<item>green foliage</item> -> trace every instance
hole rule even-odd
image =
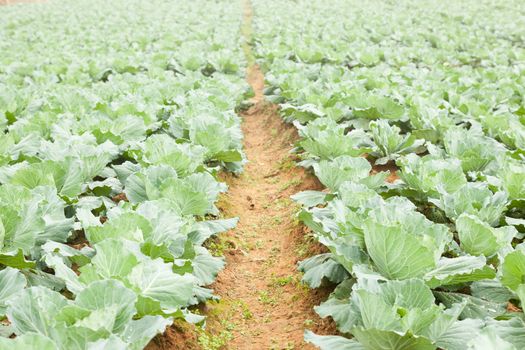
[[[239,41],[242,9],[238,4],[224,2],[98,1],[88,3],[80,1],[63,1],[2,7],[0,20],[0,153],[0,314],[7,317],[4,336],[17,335],[14,339],[0,338],[1,349],[142,349],[177,318],[194,323],[203,322],[203,317],[191,314],[188,307],[215,297],[205,286],[213,283],[225,260],[212,256],[202,245],[207,239],[236,225],[237,219],[213,220],[219,214],[215,203],[227,187],[215,178],[220,168],[239,173],[245,163],[239,117],[234,112],[248,90],[244,77],[245,58],[240,47],[225,45]]]
[[[427,1],[335,1],[331,2],[299,0],[292,2],[254,0],[255,54],[266,71],[268,99],[280,103],[282,116],[297,127],[300,137],[295,149],[302,160],[299,165],[311,169],[326,188],[322,191],[303,191],[291,197],[303,206],[298,218],[312,230],[314,237],[330,251],[299,263],[304,282],[314,288],[330,282],[337,286],[331,297],[315,310],[323,317],[333,317],[341,336],[319,336],[307,331],[304,339],[323,349],[401,349],[518,349],[525,348],[523,308],[525,304],[523,230],[525,187],[525,167],[523,163],[525,126],[523,50],[524,20],[514,15],[525,10],[518,0],[499,7],[488,1],[439,2]],[[508,313],[509,303],[520,308]],[[287,13],[286,21],[274,13]]]

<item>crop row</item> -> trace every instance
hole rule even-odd
[[[239,119],[234,110],[248,89],[242,78],[245,62],[240,46],[241,8],[235,3],[199,0],[190,2],[109,0],[53,2],[2,8],[0,15],[0,126],[4,132],[0,133],[0,262],[5,268],[0,271],[0,315],[4,318],[1,327],[0,348],[5,349],[141,349],[176,318],[195,323],[203,322],[203,317],[187,311],[189,306],[214,297],[213,291],[207,288],[224,264],[223,259],[211,255],[203,245],[204,240],[236,225],[237,219],[220,219],[215,203],[218,195],[228,189],[215,178],[220,168],[239,173],[245,161]]]
[[[324,349],[450,349],[525,349],[525,319],[522,309],[525,298],[524,206],[525,202],[525,8],[521,2],[465,1],[460,2],[408,1],[297,1],[254,1],[254,43],[258,62],[265,69],[268,98],[280,104],[281,116],[296,126],[301,137],[295,148],[302,158],[301,165],[312,170],[327,190],[299,192],[293,198],[304,206],[298,217],[310,227],[318,241],[327,248],[327,252],[304,261],[298,266],[304,273],[303,280],[315,289],[327,280],[337,285],[330,297],[315,309],[321,317],[331,317],[336,323],[341,336],[318,336],[306,331],[306,339]]]

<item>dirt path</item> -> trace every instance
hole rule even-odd
[[[249,162],[239,177],[224,173],[221,179],[229,185],[229,189],[218,204],[224,217],[239,217],[240,221],[236,229],[221,235],[208,247],[216,254],[224,254],[227,265],[211,287],[221,299],[217,302],[208,302],[200,311],[207,316],[206,330],[191,329],[179,324],[169,330],[160,343],[150,349],[256,350],[275,349],[315,349],[303,342],[303,332],[307,328],[319,333],[334,333],[335,329],[331,321],[321,320],[312,308],[326,298],[329,290],[312,290],[300,283],[301,275],[296,269],[298,261],[319,252],[319,245],[315,244],[305,227],[298,223],[295,216],[299,209],[290,199],[291,195],[302,190],[322,188],[316,178],[295,165],[295,160],[290,151],[298,137],[296,130],[293,126],[284,124],[278,112],[278,108],[264,99],[264,75],[254,61],[250,46],[252,9],[249,0],[245,1],[243,33],[245,40],[243,47],[249,64],[246,79],[255,92],[252,107],[242,114],[242,128],[244,136],[244,149]]]
[[[208,304],[207,310],[210,341],[214,339],[226,349],[305,349],[310,348],[302,341],[305,327],[320,331],[331,326],[327,321],[321,321],[312,309],[327,293],[322,290],[314,292],[300,283],[301,275],[295,268],[298,261],[313,254],[315,247],[305,228],[296,221],[295,214],[299,209],[288,197],[299,191],[309,189],[319,189],[320,185],[315,178],[296,166],[290,151],[298,137],[295,128],[282,122],[276,106],[263,99],[264,75],[254,63],[250,48],[247,44],[244,48],[250,65],[247,72],[247,80],[254,90],[253,106],[243,114],[244,149],[249,162],[240,177],[226,176],[222,177],[229,185],[229,191],[220,205],[226,217],[238,216],[240,220],[238,227],[221,238],[219,246],[226,247],[227,266],[220,274],[213,288],[221,298],[221,302]],[[245,1],[245,18],[243,32],[248,43],[251,35],[251,5]]]
[[[243,130],[245,138],[245,151],[249,161],[242,176],[236,178],[229,176],[225,178],[230,187],[222,206],[226,216],[239,216],[239,227],[221,238],[224,246],[234,247],[226,252],[227,264],[213,287],[222,300],[208,307],[209,323],[212,330],[219,324],[222,332],[214,335],[227,339],[227,349],[306,349],[302,340],[305,327],[319,329],[327,326],[314,313],[313,308],[326,293],[322,291],[314,293],[300,283],[301,276],[296,269],[297,262],[312,253],[313,245],[303,226],[294,219],[298,209],[289,198],[291,194],[307,189],[320,189],[319,184],[313,177],[296,167],[289,151],[297,137],[294,128],[283,124],[275,106],[266,102],[263,97],[264,78],[257,66],[249,68],[247,79],[255,91],[254,106],[243,115]]]
[[[332,322],[320,319],[312,308],[326,298],[330,290],[324,289],[312,290],[300,283],[301,275],[296,268],[298,261],[319,252],[319,245],[314,243],[306,228],[296,221],[295,215],[299,209],[290,199],[291,195],[301,190],[322,188],[316,178],[296,166],[294,157],[289,153],[298,137],[295,127],[283,123],[276,107],[263,99],[264,76],[257,66],[251,65],[247,72],[247,79],[254,90],[253,106],[243,114],[244,149],[249,161],[241,175],[222,174],[222,180],[229,185],[229,191],[220,199],[219,206],[224,217],[239,217],[240,221],[236,229],[221,235],[207,247],[215,254],[223,254],[226,259],[226,266],[211,287],[220,298],[218,302],[208,301],[200,310],[207,318],[205,330],[178,323],[152,342],[147,350],[218,350],[315,349],[303,342],[303,331],[307,328],[321,334],[335,334],[335,329]]]

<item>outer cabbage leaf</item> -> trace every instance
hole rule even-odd
[[[368,161],[364,158],[360,157],[340,156],[330,161],[323,160],[313,166],[316,175],[322,183],[334,192],[337,192],[341,184],[346,181],[351,181],[356,182],[369,176],[369,174],[372,168]]]
[[[354,340],[350,339],[340,336],[323,336],[317,335],[310,331],[305,331],[304,338],[306,342],[313,344],[323,350],[339,349],[342,350],[366,350],[366,347]]]
[[[490,225],[482,221],[475,216],[467,214],[461,214],[456,221],[456,228],[460,241],[461,248],[471,255],[484,255],[488,257],[493,255],[505,247],[510,247],[510,243],[517,233],[516,229],[512,226],[508,226],[496,228],[491,227]]]
[[[492,193],[485,183],[470,182],[453,193],[440,193],[440,200],[432,200],[430,201],[443,210],[444,210],[448,218],[455,220],[463,213],[474,215],[493,226],[498,226],[501,217],[505,211],[507,206],[507,194],[503,191]]]
[[[38,349],[41,350],[59,350],[58,346],[49,338],[43,335],[36,333],[29,332],[12,339],[0,337],[0,345],[3,349],[18,350]]]
[[[371,211],[363,226],[366,250],[381,273],[386,277],[393,279],[405,279],[415,277],[421,277],[436,266],[438,260],[444,251],[446,245],[451,239],[450,233],[445,226],[433,223],[427,219],[423,215],[409,209],[403,208],[405,201],[398,197],[392,197],[385,204]]]
[[[432,197],[437,197],[440,192],[452,193],[463,187],[467,181],[465,176],[462,170],[460,161],[456,159],[438,159],[431,155],[420,157],[414,154],[410,154],[399,159],[397,163],[401,168],[402,171],[398,173],[401,179],[412,189],[416,190],[422,194],[426,194]]]
[[[387,120],[379,120],[375,121],[371,121],[369,125],[373,140],[377,147],[377,149],[373,154],[379,158],[375,163],[378,164],[384,164],[391,160],[393,160],[403,154],[414,152],[424,143],[424,139],[418,139],[414,136],[409,134],[405,135],[401,135],[401,130],[396,126],[390,125]]]
[[[27,283],[26,279],[22,273],[15,269],[7,267],[0,272],[0,315],[5,315],[8,300],[14,295],[19,292],[25,288]]]
[[[465,172],[474,171],[482,171],[492,162],[502,155],[505,150],[503,146],[493,139],[483,135],[482,131],[476,128],[471,128],[470,130],[458,129],[452,129],[445,133],[443,141],[447,153],[453,157],[458,158],[461,162],[461,166]]]

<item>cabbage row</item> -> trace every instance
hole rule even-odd
[[[321,317],[331,317],[337,324],[340,336],[319,336],[307,331],[305,339],[324,349],[404,350],[409,349],[525,349],[525,318],[522,309],[525,304],[525,162],[525,7],[523,2],[467,1],[323,1],[299,0],[292,2],[255,0],[254,25],[256,55],[266,74],[268,98],[280,104],[282,117],[296,126],[301,137],[296,149],[302,158],[300,165],[312,169],[327,190],[300,192],[293,198],[304,206],[299,216],[328,251],[300,263],[305,282],[315,289],[326,279],[338,285],[329,298],[315,309]]]
[[[237,219],[221,219],[215,204],[219,194],[228,189],[215,178],[220,168],[239,173],[245,161],[239,119],[234,110],[248,90],[243,78],[244,57],[240,49],[241,8],[235,2],[198,0],[189,2],[123,0],[61,1],[3,7],[0,14],[0,143],[0,311],[2,318],[0,344],[1,349],[141,349],[176,318],[195,323],[202,322],[204,318],[188,311],[188,307],[214,297],[212,290],[206,288],[224,265],[223,259],[211,255],[202,244],[210,237],[235,226]]]

